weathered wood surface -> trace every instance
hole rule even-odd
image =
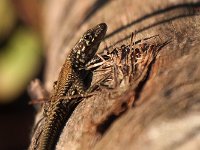
[[[100,46],[99,52],[106,48],[112,49],[123,44],[129,43],[131,32],[136,31],[136,40],[159,34],[160,40],[156,39],[155,42],[162,42],[171,39],[171,42],[161,49],[155,61],[149,70],[143,73],[143,78],[133,86],[115,98],[109,98],[109,92],[105,89],[98,95],[91,97],[80,103],[65,126],[57,145],[55,149],[100,149],[154,149],[199,149],[200,133],[200,47],[200,2],[193,0],[169,0],[163,1],[147,0],[89,0],[85,1],[75,0],[63,0],[58,3],[56,0],[44,2],[43,27],[43,33],[46,50],[47,62],[45,74],[45,86],[50,91],[53,83],[56,79],[60,68],[66,56],[77,40],[87,29],[101,22],[105,22],[108,26],[107,36]],[[135,102],[132,107],[132,98]]]

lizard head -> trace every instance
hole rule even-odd
[[[92,28],[85,32],[81,38],[77,43],[73,49],[71,55],[73,55],[73,58],[74,66],[77,67],[81,68],[85,66],[94,56],[97,51],[99,46],[105,35],[107,30],[107,26],[105,23],[101,23],[96,26]]]

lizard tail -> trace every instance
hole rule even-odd
[[[43,131],[41,136],[41,140],[39,144],[39,150],[50,150],[55,147],[56,144],[59,138],[59,136],[64,126],[64,125],[67,121],[70,116],[77,105],[77,103],[73,103],[73,101],[72,100],[68,101],[67,101],[60,100],[56,101],[52,108],[53,108],[50,114],[49,115]]]

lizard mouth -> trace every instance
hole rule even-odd
[[[106,23],[100,23],[98,26],[102,29],[104,29],[102,30],[106,32],[107,31],[107,27]]]
[[[107,25],[105,23],[101,23],[97,25],[96,28],[95,30],[94,28],[95,34],[95,36],[98,37],[98,42],[96,43],[100,43],[101,41],[104,37],[106,33],[107,29]]]

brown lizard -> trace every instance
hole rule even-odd
[[[61,70],[59,74],[58,80],[56,81],[55,86],[50,98],[50,103],[48,104],[48,108],[46,108],[46,112],[44,125],[40,136],[38,140],[38,144],[37,149],[42,150],[47,150],[54,149],[57,141],[62,130],[67,120],[75,108],[77,104],[78,99],[68,99],[65,97],[70,96],[75,94],[84,95],[87,89],[87,88],[83,80],[86,73],[85,67],[88,62],[92,60],[94,56],[97,51],[100,44],[105,35],[107,30],[107,26],[105,23],[101,23],[85,32],[78,42],[75,45],[72,49],[69,56],[65,61]]]

